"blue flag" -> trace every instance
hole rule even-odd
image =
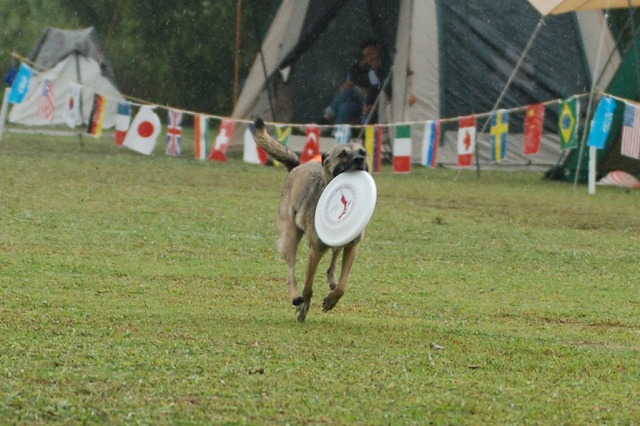
[[[336,143],[337,144],[347,144],[350,142],[351,138],[351,127],[348,125],[340,125],[336,127],[335,135]]]
[[[22,62],[14,81],[9,97],[8,102],[15,104],[22,103],[27,94],[29,90],[30,82],[33,74],[33,70]]]
[[[12,64],[10,69],[5,77],[4,81],[8,86],[12,86],[14,82],[17,75],[18,70],[15,65],[16,64]]]
[[[616,103],[611,97],[604,97],[600,102],[597,108],[593,119],[588,141],[588,146],[603,150],[605,147],[606,141],[610,131],[613,118],[613,113],[616,108]]]

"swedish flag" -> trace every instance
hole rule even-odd
[[[509,130],[509,116],[508,111],[501,110],[496,112],[492,115],[490,132],[491,136],[491,144],[492,162],[500,162],[505,159],[507,150],[507,137]]]

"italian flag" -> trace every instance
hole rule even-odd
[[[393,172],[398,173],[407,173],[411,172],[411,154],[412,149],[411,136],[411,127],[408,125],[401,125],[396,127],[396,136],[393,149]]]

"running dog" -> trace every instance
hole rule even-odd
[[[279,248],[288,266],[287,284],[293,304],[296,308],[298,321],[305,321],[309,310],[313,292],[313,282],[320,260],[330,247],[322,242],[316,232],[314,220],[317,203],[326,185],[335,177],[344,172],[351,171],[368,171],[367,151],[358,143],[338,145],[322,155],[322,163],[315,161],[302,164],[298,155],[275,139],[266,131],[264,121],[258,117],[254,123],[255,128],[254,137],[257,144],[274,159],[283,164],[289,172],[283,189],[276,220],[280,234],[279,241]],[[327,274],[330,290],[323,302],[323,312],[331,311],[345,293],[350,272],[357,253],[359,243],[363,236],[364,232],[342,247],[332,247],[332,258]],[[298,245],[305,233],[310,247],[303,292],[299,292],[295,276],[295,266]],[[341,274],[336,282],[336,263],[343,252]]]

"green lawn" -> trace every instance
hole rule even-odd
[[[101,140],[5,134],[0,146],[0,424],[394,424],[636,424],[640,418],[640,294],[638,283],[638,254],[640,250],[640,193],[602,187],[591,197],[585,188],[542,180],[541,174],[485,171],[479,179],[473,171],[415,169],[410,175],[393,175],[388,168],[376,176],[378,204],[353,271],[347,293],[331,313],[322,313],[321,302],[328,288],[323,276],[329,259],[324,260],[316,281],[315,298],[306,323],[298,323],[285,286],[286,267],[276,250],[275,214],[285,170],[244,164],[237,158],[225,164],[193,161],[188,146],[182,159],[166,158],[160,138],[154,157],[144,157],[115,146],[108,136]],[[304,271],[304,247],[297,270]]]

